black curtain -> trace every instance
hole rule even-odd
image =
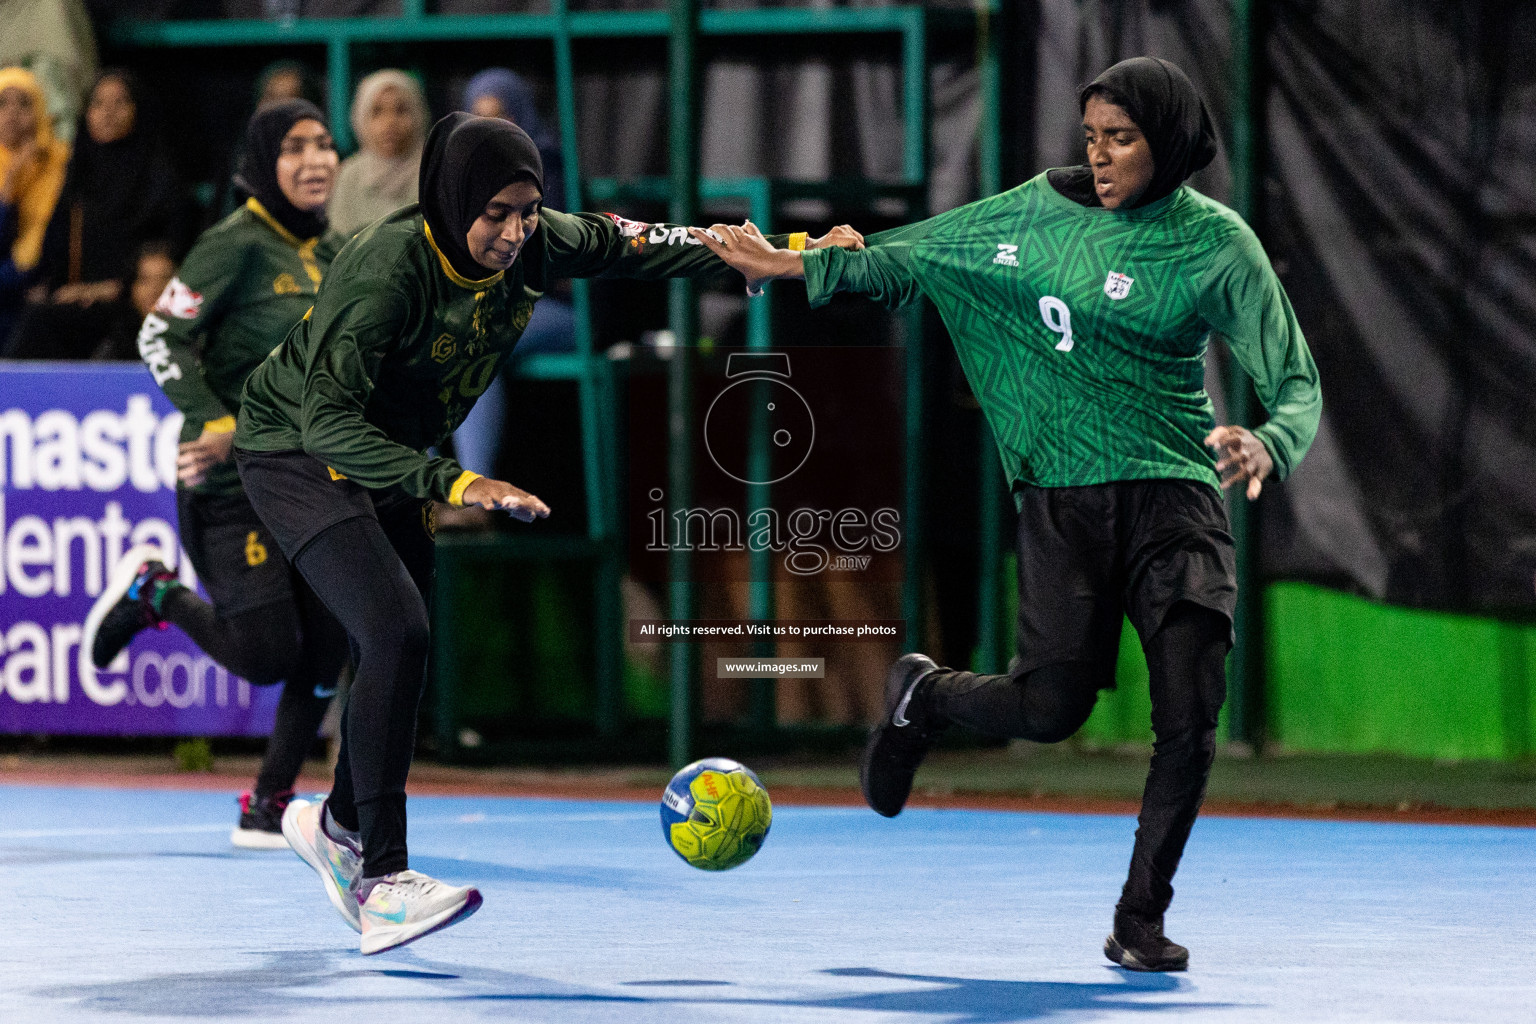
[[[1536,57],[1536,6],[1428,0],[1268,0],[1258,27],[1261,186],[1256,196],[1256,226],[1294,304],[1322,372],[1326,412],[1316,444],[1296,474],[1261,499],[1264,578],[1313,580],[1404,605],[1522,616],[1536,609]],[[1036,140],[1042,165],[1077,161],[1075,88],[1114,61],[1141,53],[1165,57],[1183,66],[1211,102],[1225,144],[1231,139],[1229,6],[1220,0],[1042,0],[1039,10]],[[1221,160],[1193,184],[1220,200],[1229,196],[1228,166]],[[1221,414],[1220,373],[1208,375]]]
[[[1517,614],[1536,608],[1536,208],[1536,11],[1528,5],[1410,1],[1390,4],[1319,2],[1273,2],[1265,40],[1267,149],[1262,229],[1318,359],[1325,389],[1326,430],[1310,457],[1266,513],[1265,571],[1272,575],[1320,579],[1406,605]]]

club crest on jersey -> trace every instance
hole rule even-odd
[[[1017,254],[1019,248],[1018,244],[997,243],[998,252],[994,255],[992,263],[998,265],[1016,267],[1020,266]]]
[[[197,318],[203,299],[201,294],[193,291],[177,278],[173,277],[158,299],[155,307],[156,311],[175,318],[191,320]]]
[[[1133,283],[1133,279],[1123,274],[1111,271],[1107,275],[1104,285],[1104,292],[1112,301],[1126,298]]]

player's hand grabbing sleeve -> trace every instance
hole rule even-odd
[[[1322,399],[1318,372],[1293,309],[1257,238],[1245,229],[1217,254],[1200,283],[1199,312],[1212,329],[1225,336],[1236,360],[1252,379],[1257,395],[1270,416],[1267,422],[1252,431],[1263,441],[1273,460],[1276,478],[1285,479],[1299,463],[1315,437],[1321,415]]]
[[[217,343],[211,328],[223,316],[243,269],[245,251],[205,236],[187,256],[181,267],[141,326],[138,338],[138,352],[167,397],[192,425],[233,431],[233,414],[214,393],[203,375],[201,345]]]
[[[813,308],[824,305],[839,291],[864,296],[894,309],[914,301],[922,294],[911,257],[913,248],[931,229],[937,218],[927,220],[868,236],[865,249],[855,250],[838,247],[828,247],[805,252],[802,258],[809,305]]]
[[[547,278],[624,278],[653,280],[677,277],[706,278],[734,273],[713,253],[689,235],[686,227],[663,223],[640,223],[609,214],[569,213],[546,209],[540,212],[541,229],[546,233]],[[782,234],[768,237],[777,247],[786,247],[791,236]]]
[[[452,459],[432,456],[394,441],[363,417],[382,359],[395,340],[405,334],[420,315],[408,293],[393,287],[345,288],[323,295],[307,321],[295,328],[319,335],[311,340],[314,354],[308,367],[300,417],[302,448],[339,474],[373,490],[398,485],[414,496],[462,503],[464,487],[475,478]]]

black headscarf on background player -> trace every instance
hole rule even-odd
[[[458,274],[472,280],[484,279],[492,273],[473,259],[467,247],[467,233],[492,197],[514,181],[530,180],[543,195],[543,167],[537,146],[524,130],[502,119],[477,117],[461,112],[449,114],[434,125],[424,146],[419,183],[419,202],[434,242]]]
[[[1137,57],[1120,62],[1104,72],[1080,92],[1080,111],[1094,94],[1124,109],[1146,137],[1154,160],[1154,176],[1132,208],[1148,205],[1172,194],[1188,177],[1207,166],[1217,154],[1217,140],[1210,112],[1194,85],[1179,67],[1161,58]],[[1100,206],[1089,167],[1082,166],[1051,173],[1050,181],[1060,192],[1085,205]]]
[[[237,187],[256,199],[282,226],[302,240],[317,237],[327,229],[325,210],[303,211],[294,206],[283,193],[277,179],[276,166],[284,137],[301,120],[314,120],[329,128],[325,116],[315,104],[303,99],[292,99],[262,109],[252,116],[247,126],[242,163],[233,180]]]

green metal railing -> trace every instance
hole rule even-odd
[[[667,201],[673,222],[693,222],[700,199],[745,198],[759,227],[769,231],[781,201],[809,197],[868,204],[879,198],[901,198],[911,220],[927,215],[929,36],[937,30],[975,33],[983,90],[983,116],[979,134],[983,194],[998,189],[998,49],[993,20],[999,0],[978,0],[974,11],[927,9],[921,6],[700,10],[697,0],[671,0],[664,11],[570,12],[566,0],[552,0],[547,14],[428,15],[423,0],[404,0],[400,16],[262,21],[117,22],[109,30],[109,40],[118,47],[177,48],[325,46],[332,128],[343,148],[351,145],[348,106],[354,76],[353,48],[370,44],[467,40],[549,40],[554,50],[555,89],[567,191],[573,209],[623,196]],[[901,180],[895,183],[778,181],[765,178],[699,180],[697,161],[698,42],[700,38],[895,34],[900,41],[904,143]],[[608,360],[593,352],[589,286],[573,282],[577,335],[574,354],[537,356],[518,365],[519,377],[576,381],[580,398],[588,524],[586,543],[526,543],[505,538],[475,548],[480,557],[593,558],[599,651],[596,725],[600,735],[613,735],[622,727],[622,608],[618,582],[623,570],[614,375]],[[583,179],[576,126],[574,42],[582,39],[642,39],[667,40],[671,126],[669,178],[621,182]],[[924,310],[916,305],[900,318],[906,353],[906,550],[903,607],[908,648],[918,646],[923,618]],[[672,282],[668,316],[677,342],[669,372],[671,459],[668,496],[675,509],[686,504],[693,485],[690,455],[693,346],[697,309],[691,282]],[[997,521],[1003,497],[996,457],[989,448],[983,463],[981,522],[982,652],[999,650]],[[673,645],[670,757],[679,764],[690,757],[696,669],[692,645]],[[691,618],[694,605],[686,552],[674,549],[668,613],[677,618]],[[762,564],[753,564],[748,612],[755,618],[773,616],[773,594],[764,551]],[[748,348],[772,347],[770,302],[762,297],[748,306]],[[753,722],[764,728],[775,725],[773,682],[755,683]],[[440,739],[447,753],[454,748],[451,695],[440,695]],[[474,544],[448,543],[449,558],[467,558]],[[437,631],[435,645],[440,652],[451,640],[451,627]],[[754,487],[748,501],[767,502],[766,488]]]

